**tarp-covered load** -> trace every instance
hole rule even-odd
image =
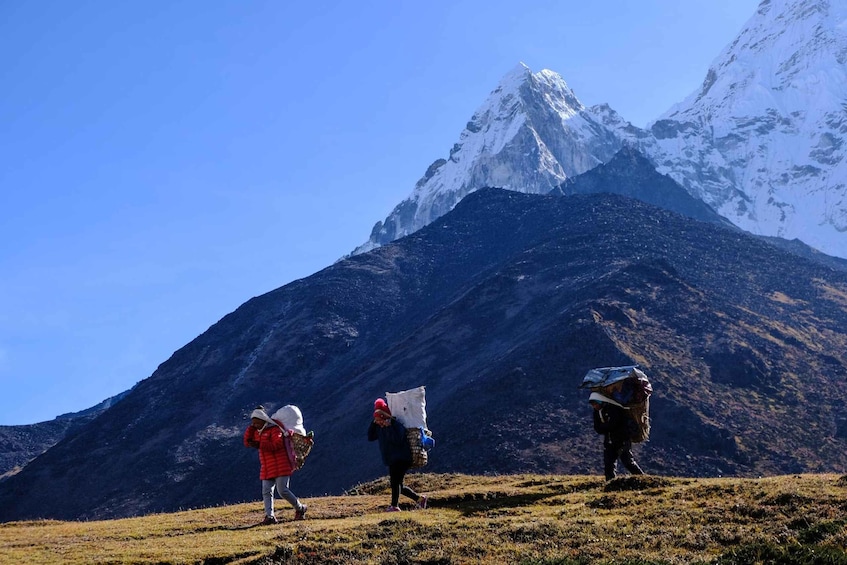
[[[592,392],[596,392],[612,400],[625,408],[634,425],[630,429],[630,440],[636,443],[647,441],[650,433],[649,398],[653,391],[652,386],[646,374],[636,366],[629,366],[597,368],[589,370],[584,377],[580,388],[590,388]]]

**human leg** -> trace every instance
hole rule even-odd
[[[400,494],[403,487],[403,481],[405,474],[409,466],[401,463],[395,463],[389,466],[389,478],[391,490],[391,507],[398,507]]]
[[[286,500],[295,510],[294,520],[300,520],[304,519],[307,508],[289,488],[290,480],[290,476],[281,476],[274,479],[276,490],[282,498]]]
[[[621,448],[619,458],[626,469],[633,475],[640,475],[644,474],[643,471],[635,461],[631,449],[631,442],[626,442]]]
[[[418,503],[420,497],[414,490],[404,484],[405,474],[409,471],[410,465],[406,463],[399,463],[395,465],[395,471],[399,485],[398,496],[394,501],[396,506],[396,502],[399,502],[399,495],[401,494]]]
[[[618,451],[616,445],[609,443],[604,443],[603,460],[604,458],[604,472],[606,480],[611,480],[615,478],[616,474],[616,462],[618,458]]]
[[[301,506],[301,503],[294,493],[289,489],[290,476],[282,476],[274,479],[276,490],[282,498],[289,502],[295,510],[299,510]]]
[[[262,493],[265,513],[266,517],[274,517],[274,506],[273,502],[274,494],[275,480],[262,479]]]
[[[404,484],[401,487],[401,494],[414,501],[418,502],[421,496],[412,489]]]

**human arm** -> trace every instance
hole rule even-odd
[[[368,441],[376,441],[378,438],[378,425],[373,419],[370,423],[367,434]]]
[[[254,426],[250,425],[245,431],[243,438],[243,442],[246,447],[253,448],[258,448],[259,444],[257,430]]]

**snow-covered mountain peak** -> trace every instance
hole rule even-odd
[[[515,90],[532,75],[532,71],[527,65],[522,62],[520,62],[502,77],[498,84],[498,85],[494,92],[498,90]]]
[[[360,253],[416,231],[450,210],[467,194],[483,187],[492,186],[530,193],[546,193],[569,177],[586,171],[610,158],[622,145],[621,136],[605,126],[603,121],[618,119],[610,108],[604,108],[597,114],[583,105],[561,77],[553,71],[545,70],[534,73],[522,62],[506,74],[471,118],[447,157],[434,161],[416,185],[412,194],[397,206],[385,220],[376,224],[368,241],[353,252]]]
[[[847,5],[841,0],[764,0],[734,41],[712,62],[702,86],[650,126],[657,145],[641,149],[660,164],[660,168],[741,228],[759,234],[801,240],[829,254],[847,258],[847,161],[845,155],[847,136]]]

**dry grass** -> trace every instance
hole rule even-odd
[[[253,527],[262,517],[261,502],[120,520],[93,522],[32,521],[0,524],[0,563],[200,563],[285,564],[289,563],[398,564],[522,563],[543,565],[708,563],[718,565],[763,563],[847,565],[847,478],[834,475],[803,475],[748,479],[694,479],[645,476],[621,478],[606,485],[600,477],[527,475],[487,477],[421,474],[409,477],[409,484],[432,497],[430,510],[383,514],[388,496],[385,480],[358,486],[345,496],[309,498],[308,520],[293,523],[290,509],[279,514],[287,521],[274,526]]]

